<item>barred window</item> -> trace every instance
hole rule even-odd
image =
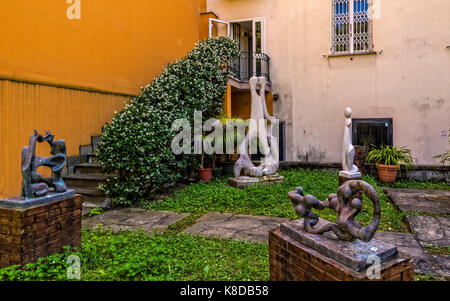
[[[333,7],[332,12],[332,54],[349,54],[366,53],[372,51],[372,23],[371,0],[332,0]]]

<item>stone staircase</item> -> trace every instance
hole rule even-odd
[[[94,208],[99,207],[104,208],[108,208],[110,204],[109,200],[103,192],[99,188],[99,184],[106,179],[107,176],[102,173],[101,164],[95,162],[96,154],[100,140],[101,142],[101,136],[91,137],[91,145],[80,146],[80,156],[69,158],[68,163],[68,168],[66,174],[63,178],[68,187],[75,190],[76,193],[83,195],[84,198],[83,203],[83,207],[88,208]]]

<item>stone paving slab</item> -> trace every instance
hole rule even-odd
[[[273,229],[277,228],[282,223],[289,221],[289,219],[262,216],[234,215],[229,213],[209,212],[203,216],[192,226],[184,230],[185,233],[225,239],[243,239],[249,242],[268,242],[268,232]]]
[[[429,216],[417,216],[407,215],[406,218],[410,225],[412,231],[420,242],[440,246],[450,246],[450,218],[437,217]]]
[[[389,194],[391,199],[401,211],[414,211],[432,213],[439,213],[450,214],[450,190],[441,190],[419,189],[384,188],[384,191]]]
[[[374,238],[383,242],[397,246],[400,256],[410,256],[414,257],[414,267],[415,271],[421,274],[429,274],[438,275],[438,274],[433,266],[432,261],[429,254],[428,255],[415,238],[413,234],[404,233],[400,233],[377,231]]]
[[[184,213],[179,213],[164,211],[152,211],[143,209],[131,208],[124,208],[107,211],[99,215],[83,220],[83,227],[90,229],[95,229],[99,225],[103,225],[103,227],[111,230],[115,233],[125,230],[133,230],[142,229],[148,233],[160,232],[166,230],[171,225],[188,216],[190,214]]]
[[[450,280],[450,255],[433,255],[438,264],[440,268],[444,273],[447,280]]]

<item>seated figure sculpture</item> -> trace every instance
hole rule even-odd
[[[277,119],[268,113],[265,97],[266,77],[251,77],[249,82],[251,93],[251,116],[249,123],[248,131],[244,139],[238,147],[240,157],[236,162],[234,168],[234,174],[236,178],[241,176],[260,177],[272,175],[276,174],[279,167],[278,145],[277,138],[273,136],[273,129],[277,124]],[[254,166],[250,158],[250,149],[256,150],[256,141],[259,141],[260,150],[264,157],[259,166]],[[256,89],[259,88],[259,95]]]
[[[54,192],[59,193],[67,191],[67,187],[64,181],[63,181],[61,172],[66,162],[66,145],[64,140],[53,141],[55,135],[48,131],[46,132],[46,136],[41,135],[35,130],[29,141],[29,145],[24,147],[22,150],[22,163],[21,167],[22,171],[22,196],[28,199],[45,196],[49,191],[50,186],[54,188]],[[36,156],[36,143],[46,142],[50,145],[52,157],[44,157]],[[41,166],[45,166],[51,168],[52,172],[52,176],[48,178],[44,177],[36,171]]]

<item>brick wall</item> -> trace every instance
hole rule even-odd
[[[75,197],[57,201],[47,204],[25,209],[0,208],[0,268],[12,265],[21,264],[21,265],[36,261],[41,257],[45,257],[55,253],[63,252],[63,246],[81,247],[81,216],[82,196],[76,195]]]
[[[322,255],[316,251],[299,242],[292,240],[278,230],[274,230],[269,233],[269,247],[270,281],[365,281],[369,280],[365,272],[357,272],[337,262]],[[413,258],[398,258],[382,264],[380,268],[381,270],[381,280],[386,281],[414,281]]]

